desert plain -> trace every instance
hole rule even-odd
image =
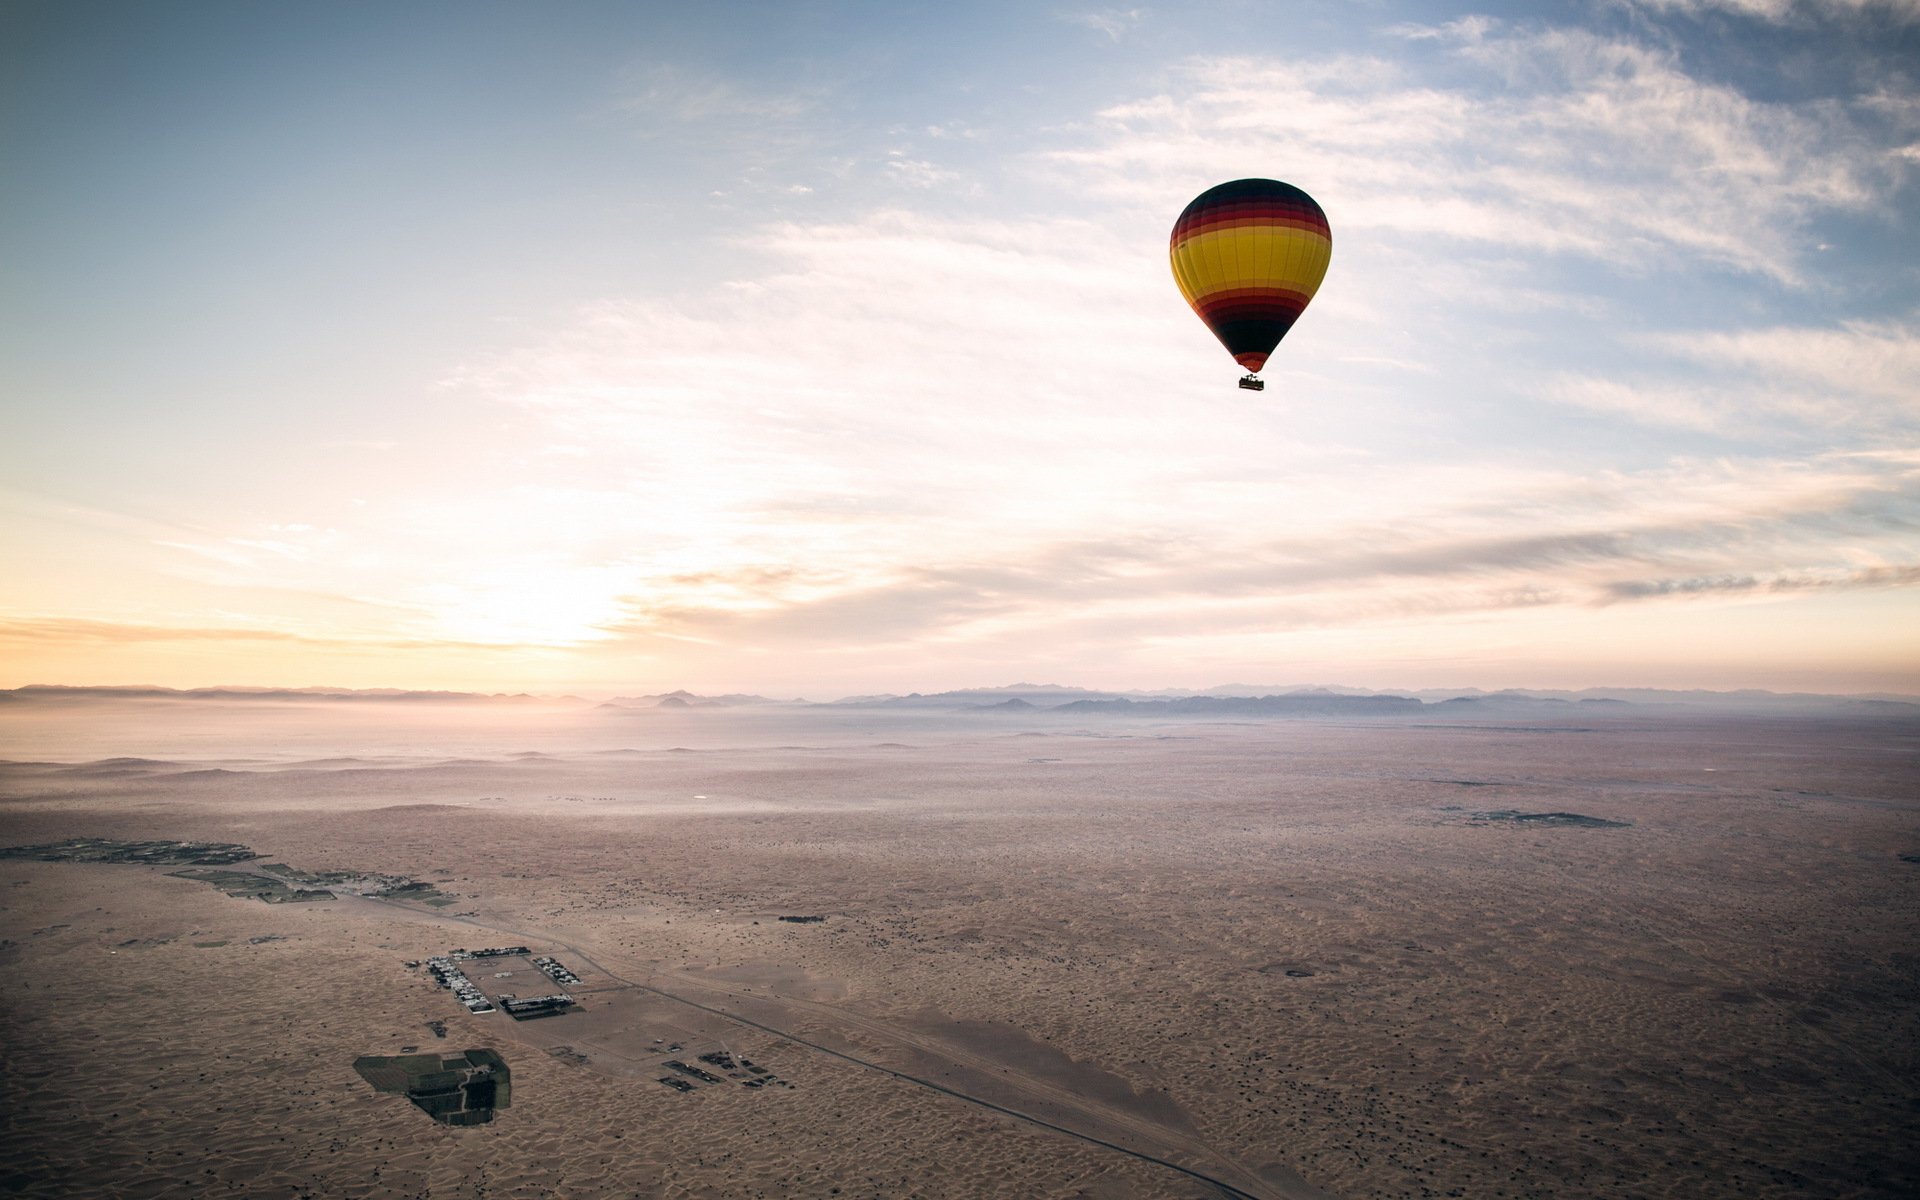
[[[235,843],[306,872],[371,873],[430,883],[443,904],[361,894],[277,905],[230,895],[168,867],[0,858],[0,1191],[27,1197],[1427,1197],[1893,1197],[1920,1194],[1920,728],[1908,715],[1728,715],[1654,707],[1526,721],[1402,717],[1234,721],[808,708],[642,711],[537,706],[79,700],[9,709],[0,726],[0,847],[90,838]],[[511,1065],[512,1103],[487,1124],[451,1129],[354,1074],[357,1056],[485,1047]],[[576,1007],[545,1020],[467,1011],[415,965],[452,948],[522,944],[579,972]],[[714,1048],[781,1081],[751,1088],[730,1075],[678,1089],[660,1064]],[[531,970],[467,965],[482,987],[521,986]]]

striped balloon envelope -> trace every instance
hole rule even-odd
[[[1190,305],[1242,367],[1256,374],[1311,300],[1329,267],[1332,233],[1323,210],[1305,191],[1280,181],[1254,178],[1219,184],[1194,199],[1177,219],[1171,235],[1170,256],[1174,277]]]

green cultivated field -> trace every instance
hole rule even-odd
[[[251,873],[202,869],[168,872],[172,876],[195,879],[208,883],[235,898],[256,898],[268,903],[288,903],[332,900],[336,898],[331,891],[291,887],[278,879]]]

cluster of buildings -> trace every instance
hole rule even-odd
[[[472,983],[454,963],[455,957],[474,957],[465,952],[456,950],[450,955],[433,957],[427,960],[427,970],[440,985],[451,989],[466,1008],[471,1012],[478,1013],[495,1011],[495,1007],[476,985]]]
[[[512,956],[530,954],[529,948],[524,946],[500,947],[471,950],[460,948],[452,949],[446,957],[456,961],[463,960]]]
[[[441,986],[449,988],[469,1011],[476,1013],[502,1011],[518,1020],[557,1014],[576,1004],[575,999],[564,991],[550,995],[524,998],[502,993],[492,1002],[456,963],[521,956],[530,957],[534,966],[563,988],[580,984],[578,976],[551,956],[531,957],[531,951],[524,946],[475,949],[455,948],[447,954],[426,960],[427,970]],[[496,978],[508,978],[512,972],[496,973]]]
[[[543,997],[522,998],[506,995],[500,996],[500,1006],[510,1016],[517,1020],[556,1015],[577,1002],[570,996],[562,993]]]
[[[686,1078],[672,1076],[660,1077],[657,1082],[683,1093],[694,1091],[697,1083],[720,1084],[732,1079],[748,1089],[758,1089],[771,1084],[789,1088],[793,1085],[775,1076],[765,1068],[745,1058],[737,1058],[728,1051],[724,1049],[699,1055],[699,1060],[722,1072],[724,1076],[678,1059],[667,1060],[660,1064]]]

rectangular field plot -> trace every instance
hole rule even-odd
[[[452,971],[491,1008],[485,1015],[495,1034],[543,1051],[560,1061],[615,1077],[658,1081],[678,1091],[691,1092],[718,1086],[741,1086],[750,1089],[793,1086],[756,1060],[738,1053],[740,1029],[731,1022],[612,978],[565,952],[551,953],[536,947],[511,946],[475,951],[462,950],[428,960],[429,970]],[[543,1005],[541,999],[563,996],[572,1003]],[[532,1010],[517,1014],[515,1007],[533,1002]],[[456,994],[448,1004],[462,1003]]]

